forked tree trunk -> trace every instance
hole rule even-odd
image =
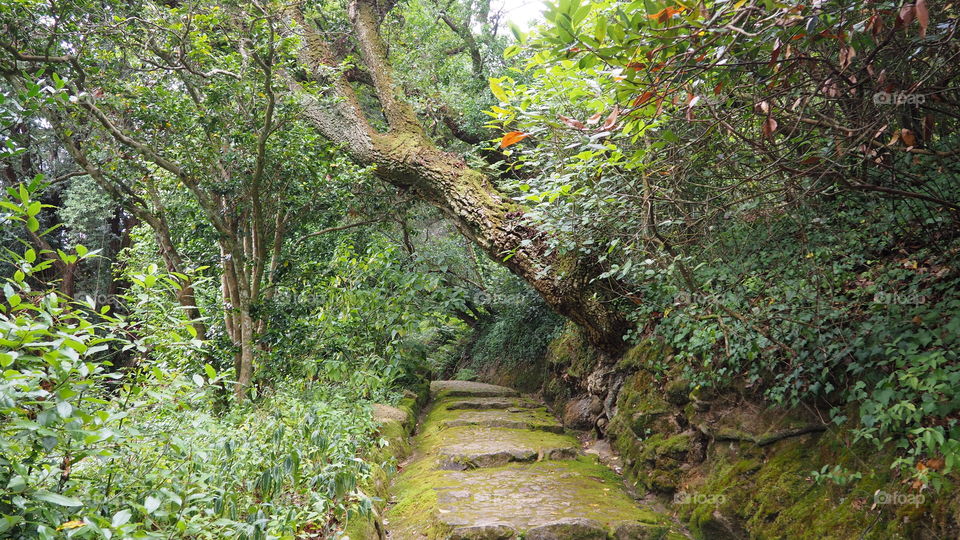
[[[365,118],[355,92],[345,77],[325,78],[325,68],[337,64],[330,48],[299,12],[294,16],[307,38],[300,58],[312,69],[314,78],[333,87],[334,99],[321,101],[304,93],[305,112],[320,132],[333,141],[343,143],[353,158],[362,163],[375,165],[376,175],[386,182],[417,195],[445,213],[465,236],[477,244],[484,252],[530,284],[555,311],[580,325],[592,343],[609,352],[621,352],[624,347],[623,336],[628,327],[627,321],[614,304],[615,294],[595,277],[600,273],[595,264],[573,255],[559,256],[548,252],[544,234],[525,220],[522,207],[498,191],[486,175],[469,167],[462,157],[439,149],[425,135],[410,105],[400,96],[378,27],[379,21],[374,0],[352,0],[349,8],[351,21],[366,69],[370,74],[389,128],[388,132],[377,132]]]

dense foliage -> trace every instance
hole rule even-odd
[[[673,348],[672,360],[650,367],[663,372],[682,371],[694,386],[747,385],[777,404],[826,403],[834,421],[843,424],[852,416],[855,435],[903,449],[903,465],[924,481],[940,482],[935,469],[949,473],[960,464],[959,403],[951,390],[958,380],[957,216],[958,200],[954,91],[957,19],[950,3],[821,2],[811,6],[776,2],[580,2],[564,0],[546,10],[552,26],[506,53],[524,58],[523,81],[509,77],[490,79],[491,90],[502,102],[491,110],[492,123],[508,132],[499,143],[517,155],[514,167],[528,175],[504,185],[532,207],[529,219],[549,224],[551,249],[596,258],[631,305],[634,340],[661,339]]]
[[[380,2],[120,2],[0,0],[0,180],[5,191],[0,204],[0,535],[14,538],[99,537],[277,538],[334,537],[373,503],[364,491],[380,441],[369,404],[391,403],[432,374],[471,379],[499,369],[520,372],[539,361],[566,314],[611,355],[652,339],[670,351],[643,368],[688,382],[692,391],[737,389],[773,405],[809,407],[856,439],[893,451],[915,489],[948,487],[960,465],[960,296],[960,186],[958,180],[957,6],[951,2],[719,0],[561,1],[546,4],[544,24],[524,34],[487,0]],[[357,125],[323,123],[330,112]]]

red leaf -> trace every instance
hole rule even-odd
[[[929,25],[929,13],[926,0],[916,0],[915,7],[915,12],[917,20],[920,26],[920,32],[919,34],[921,38],[925,38],[928,25]]]
[[[780,55],[782,47],[782,43],[778,37],[775,41],[772,51],[770,61],[768,62],[768,66],[773,66],[776,62]]]
[[[618,106],[615,106],[613,110],[607,118],[601,128],[602,131],[607,131],[613,128],[616,124],[620,112]]]
[[[583,122],[561,115],[557,116],[563,123],[572,128],[582,130],[586,127]]]
[[[869,28],[874,38],[876,38],[884,29],[884,25],[882,17],[879,14],[873,13],[867,23],[867,28]]]
[[[530,134],[517,131],[513,131],[505,134],[501,140],[500,144],[500,148],[505,148],[514,144],[530,136]]]
[[[641,106],[648,101],[655,95],[653,91],[646,91],[635,99],[632,104],[635,108]]]
[[[673,16],[682,12],[687,8],[680,6],[678,7],[668,7],[652,15],[649,15],[648,18],[656,21],[662,24],[666,24]]]
[[[902,26],[905,27],[910,25],[914,18],[915,14],[915,6],[912,4],[905,4],[901,8],[897,18],[897,23],[896,25],[898,28]]]
[[[773,133],[777,130],[778,124],[776,120],[771,116],[764,121],[762,126],[762,130],[764,137],[768,138],[772,138]]]
[[[587,119],[586,124],[589,125],[593,125],[599,122],[600,119],[602,115],[603,114],[598,112]]]

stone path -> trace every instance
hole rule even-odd
[[[384,523],[391,540],[437,539],[492,540],[523,538],[527,540],[562,540],[686,538],[675,532],[669,519],[634,501],[623,489],[620,479],[593,456],[582,455],[577,438],[565,433],[562,426],[541,403],[520,396],[511,388],[460,381],[435,381],[431,386],[432,403],[416,437],[414,453],[394,482]]]

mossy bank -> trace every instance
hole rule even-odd
[[[619,358],[611,358],[590,347],[574,325],[567,325],[562,334],[549,345],[545,359],[550,371],[540,391],[553,410],[568,423],[575,421],[594,435],[608,440],[619,456],[624,477],[638,492],[660,498],[696,539],[741,538],[955,538],[960,532],[960,500],[956,496],[956,475],[946,475],[939,491],[921,487],[905,478],[894,465],[898,455],[895,448],[878,449],[871,443],[853,440],[851,420],[841,424],[831,423],[823,404],[807,403],[788,410],[758,401],[749,387],[707,390],[693,387],[678,374],[650,368],[670,364],[670,349],[654,341],[644,341]],[[604,406],[591,409],[579,404],[600,402]]]

